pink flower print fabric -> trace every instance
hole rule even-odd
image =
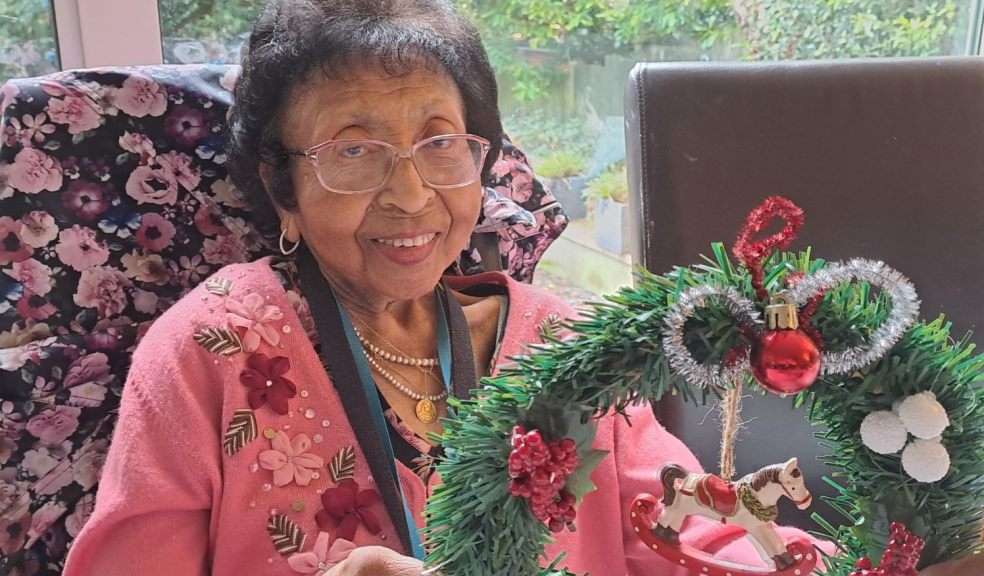
[[[352,542],[338,537],[329,545],[331,538],[329,532],[320,532],[311,551],[295,554],[288,558],[288,565],[296,572],[302,574],[311,574],[315,576],[323,576],[331,568],[345,560],[356,547]]]
[[[135,118],[141,118],[149,115],[154,117],[163,115],[167,107],[167,94],[165,88],[153,79],[134,74],[127,78],[123,83],[122,87],[116,91],[114,101],[117,108],[124,113]]]
[[[241,302],[233,298],[227,298],[225,302],[227,322],[234,328],[242,328],[243,330],[241,334],[244,352],[251,353],[258,349],[261,340],[272,346],[276,346],[280,340],[280,331],[271,323],[283,320],[283,313],[277,306],[267,305],[265,299],[259,294],[253,293],[244,297]]]
[[[261,467],[273,472],[273,485],[280,487],[285,486],[293,482],[300,486],[308,486],[313,478],[313,473],[324,466],[324,459],[319,456],[307,453],[311,446],[311,442],[307,435],[302,433],[297,435],[291,440],[284,431],[279,431],[271,440],[272,449],[259,453],[258,461]]]
[[[58,445],[74,433],[79,425],[79,417],[81,410],[76,407],[56,405],[31,418],[27,423],[26,430],[31,434],[46,444]]]
[[[101,121],[101,116],[98,110],[87,97],[69,94],[62,98],[52,98],[49,102],[47,113],[53,122],[57,124],[67,125],[68,134],[77,134],[100,127]]]
[[[82,271],[106,263],[109,258],[109,252],[106,246],[97,239],[96,232],[91,228],[75,225],[70,228],[65,229],[60,232],[55,250],[61,261],[77,271]]]
[[[14,189],[31,194],[35,194],[45,191],[56,191],[62,186],[63,178],[61,165],[56,159],[39,150],[32,148],[24,148],[15,156],[13,164],[8,167],[6,173],[9,183]]]

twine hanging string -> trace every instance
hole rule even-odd
[[[762,263],[772,251],[785,249],[797,235],[804,222],[804,211],[785,197],[771,196],[750,212],[739,233],[732,251],[751,275],[753,287],[759,299],[766,304],[769,300],[769,293],[764,284],[764,273]],[[740,416],[743,379],[737,377],[725,393],[724,399],[719,403],[722,423],[722,435],[719,456],[720,476],[729,483],[735,475],[734,453],[738,431],[742,425]],[[761,240],[754,239],[774,218],[782,218],[786,224],[781,231]],[[748,344],[742,343],[732,350],[727,363],[747,353]],[[807,307],[806,313],[799,318],[808,322],[822,295]],[[752,336],[744,326],[743,333],[748,340]]]
[[[720,448],[720,459],[719,464],[720,476],[726,481],[730,482],[735,475],[734,452],[737,434],[742,424],[740,419],[742,383],[739,378],[725,393],[725,397],[720,404],[720,408],[722,420],[722,436]]]

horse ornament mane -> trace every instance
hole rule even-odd
[[[590,305],[575,321],[544,323],[542,340],[463,400],[451,400],[454,416],[446,421],[440,440],[446,451],[437,468],[443,481],[427,502],[425,535],[426,565],[448,576],[571,576],[559,557],[544,563],[543,551],[552,533],[575,528],[578,503],[593,488],[590,473],[608,454],[593,448],[596,419],[612,411],[624,415],[628,406],[672,393],[694,404],[720,397],[725,415],[719,475],[700,474],[667,464],[649,494],[639,494],[625,512],[640,539],[656,554],[695,573],[716,576],[804,576],[822,562],[826,575],[847,576],[874,558],[895,558],[900,533],[920,544],[906,565],[922,566],[975,553],[982,545],[977,526],[984,514],[984,355],[974,355],[970,336],[952,340],[945,320],[918,321],[918,299],[909,279],[881,262],[861,259],[829,263],[804,252],[783,252],[803,223],[803,211],[784,198],[770,197],[749,214],[733,250],[741,265],[732,262],[722,244],[712,244],[713,257],[699,265],[677,268],[661,276],[640,271],[637,284]],[[820,438],[833,449],[828,459],[840,495],[826,501],[846,518],[840,527],[816,516],[820,533],[835,543],[838,552],[828,556],[805,541],[781,542],[771,528],[782,496],[804,509],[812,500],[795,458],[733,481],[733,451],[740,394],[745,384],[792,398],[793,405],[808,404],[810,422],[824,426]],[[686,515],[698,515],[744,527],[766,566],[741,566],[713,558],[680,542],[677,534]],[[774,217],[786,221],[783,231],[760,240],[755,238]]]

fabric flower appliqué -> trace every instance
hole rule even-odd
[[[347,540],[352,540],[359,525],[364,524],[367,530],[373,535],[378,534],[381,530],[380,522],[369,508],[381,500],[379,493],[373,489],[360,490],[358,484],[352,479],[346,479],[338,483],[337,487],[326,490],[320,497],[325,508],[316,514],[316,522],[321,530],[326,530],[334,524],[338,524],[336,532],[337,537]]]
[[[334,566],[345,560],[356,547],[351,541],[337,537],[329,547],[330,535],[326,532],[320,532],[311,551],[302,553],[297,553],[288,558],[288,565],[296,572],[303,574],[313,574],[317,576],[321,576]]]
[[[247,359],[247,366],[240,374],[240,382],[249,388],[248,401],[251,408],[255,410],[266,404],[279,414],[286,415],[289,411],[288,400],[294,397],[297,393],[296,385],[284,376],[290,369],[290,363],[287,357],[275,357],[271,359],[262,354],[254,354]]]
[[[281,487],[293,482],[300,486],[308,486],[312,480],[314,471],[324,466],[324,460],[320,456],[305,453],[311,448],[311,442],[306,434],[298,434],[291,440],[284,431],[279,431],[271,440],[272,449],[261,452],[258,459],[260,466],[265,469],[273,471],[273,482],[275,486]]]
[[[230,325],[235,328],[244,328],[246,333],[242,335],[243,348],[248,353],[254,352],[259,346],[261,339],[271,346],[276,346],[280,340],[280,333],[270,323],[283,319],[283,314],[279,307],[266,304],[264,298],[260,294],[252,293],[243,298],[241,302],[231,298],[226,299],[225,304],[227,312],[226,317]]]

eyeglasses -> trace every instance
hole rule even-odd
[[[311,160],[321,185],[329,191],[341,194],[358,194],[374,192],[386,185],[400,159],[407,158],[412,162],[424,183],[434,189],[447,189],[461,187],[474,183],[478,179],[490,146],[488,141],[478,136],[467,134],[446,134],[427,138],[416,143],[408,150],[400,150],[388,143],[375,140],[333,140],[322,143],[304,151],[287,151],[292,155],[305,156]]]

